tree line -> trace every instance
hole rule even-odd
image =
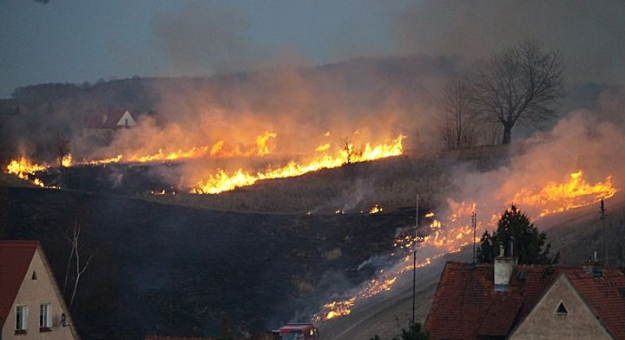
[[[557,116],[556,111],[558,99],[564,96],[563,79],[563,59],[558,51],[545,51],[541,42],[536,40],[528,40],[492,53],[488,58],[477,61],[469,71],[450,80],[444,90],[439,102],[440,113],[437,126],[438,134],[447,149],[457,149],[468,148],[482,144],[510,144],[512,137],[512,130],[519,123],[539,127]]]

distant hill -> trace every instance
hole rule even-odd
[[[461,67],[463,61],[457,57],[437,57],[422,55],[403,57],[363,58],[332,64],[295,70],[267,70],[205,77],[157,78],[138,78],[101,81],[94,84],[43,84],[21,87],[15,90],[14,98],[0,103],[0,111],[15,113],[9,116],[0,116],[0,129],[7,138],[0,148],[0,157],[25,148],[42,160],[49,159],[55,155],[52,147],[58,138],[72,139],[80,134],[85,119],[96,110],[125,109],[135,114],[142,113],[175,121],[175,116],[182,114],[174,110],[166,99],[173,96],[175,101],[188,102],[189,109],[199,110],[211,107],[232,110],[244,107],[262,115],[272,114],[275,110],[288,108],[293,81],[307,90],[314,100],[312,106],[296,109],[309,111],[310,115],[318,117],[331,111],[353,114],[356,120],[360,111],[384,105],[391,98],[395,107],[411,110],[417,105],[425,106],[434,99],[433,92]],[[203,99],[198,108],[193,106],[198,98]]]

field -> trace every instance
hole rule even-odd
[[[146,334],[200,336],[218,335],[222,318],[227,317],[238,335],[273,329],[287,321],[306,321],[328,301],[345,296],[372,277],[375,271],[390,263],[359,267],[366,261],[394,251],[392,244],[398,230],[414,225],[414,194],[420,192],[420,216],[442,204],[446,192],[454,191],[451,178],[456,169],[490,170],[508,163],[510,150],[499,147],[409,157],[405,156],[317,172],[295,178],[268,181],[219,195],[150,195],[147,190],[159,183],[149,176],[150,167],[134,166],[69,168],[45,173],[46,179],[63,182],[63,191],[15,186],[23,183],[6,177],[0,190],[0,239],[39,239],[47,253],[58,281],[63,282],[70,248],[65,236],[76,222],[82,224],[84,252],[95,256],[81,284],[73,313],[82,339],[142,339]],[[376,333],[388,339],[406,326],[411,310],[411,275],[403,274],[391,290],[358,304],[349,315],[318,324],[325,340],[366,339]],[[563,263],[578,264],[596,249],[602,249],[601,226],[597,219],[597,207],[591,206],[538,220],[537,225],[547,230],[555,250],[561,251]],[[470,261],[470,254],[464,250],[441,258],[417,272],[417,320],[425,320],[444,260]],[[625,236],[623,198],[618,197],[609,201],[608,227],[610,240],[623,240]],[[621,242],[610,242],[613,266],[622,262]],[[127,181],[113,187],[110,173],[122,172]],[[372,215],[367,212],[375,203],[383,207],[382,213]]]

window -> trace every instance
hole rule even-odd
[[[41,304],[40,307],[39,325],[40,329],[48,329],[52,327],[51,316],[51,304]]]
[[[16,323],[15,328],[16,332],[24,332],[27,330],[28,310],[28,306],[26,305],[17,305],[15,311],[15,317]]]
[[[35,271],[33,271],[33,273],[31,277],[32,280],[37,280],[37,275]]]
[[[128,120],[126,117],[125,121],[125,125],[128,126]]]
[[[556,311],[556,314],[563,316],[565,316],[569,313],[568,312],[566,308],[562,302],[561,301]]]

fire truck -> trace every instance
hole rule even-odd
[[[317,328],[311,323],[291,323],[280,327],[278,331],[280,340],[319,340],[319,334]]]

